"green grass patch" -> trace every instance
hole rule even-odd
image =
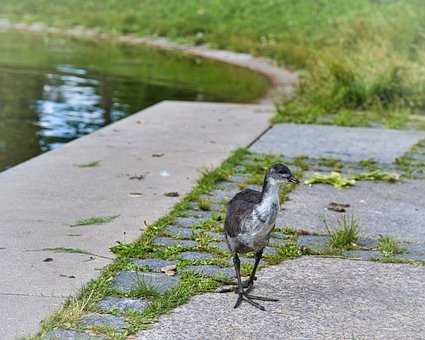
[[[391,237],[389,236],[380,236],[378,240],[378,250],[382,253],[384,257],[392,257],[402,253],[406,250],[401,247],[400,243]]]
[[[208,1],[181,0],[177,2],[162,0],[147,0],[142,2],[134,0],[117,1],[113,0],[94,1],[76,0],[71,2],[40,0],[35,4],[33,0],[3,0],[0,15],[22,23],[39,21],[58,27],[82,26],[112,33],[157,36],[163,36],[197,45],[207,43],[216,48],[223,48],[266,56],[297,69],[301,69],[301,85],[292,100],[281,99],[275,121],[286,122],[336,124],[347,126],[365,126],[372,122],[395,128],[402,128],[418,122],[423,124],[423,119],[413,119],[414,115],[421,117],[425,103],[423,68],[425,63],[425,7],[421,0],[393,1],[358,0],[354,2],[343,0],[325,0],[321,1],[303,0],[265,0],[260,2],[253,0],[226,0]]]
[[[325,220],[325,226],[328,232],[330,237],[329,242],[329,247],[332,249],[347,250],[351,249],[355,247],[359,237],[359,233],[358,222],[353,216],[349,217],[345,215],[342,218],[338,219],[338,225],[336,229],[332,230]]]
[[[118,215],[115,215],[111,216],[100,216],[96,217],[84,218],[77,220],[75,223],[71,224],[71,227],[84,226],[91,225],[104,224],[112,222],[112,221],[118,217],[120,216]]]

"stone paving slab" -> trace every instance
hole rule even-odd
[[[130,310],[135,310],[142,311],[149,305],[149,301],[145,298],[136,298],[136,299],[121,297],[115,297],[111,296],[107,297],[99,302],[99,306],[101,310],[106,312],[112,310],[118,310],[124,312]]]
[[[347,214],[355,216],[360,222],[360,233],[363,238],[376,238],[380,235],[389,235],[400,241],[407,241],[425,243],[425,181],[414,180],[393,184],[384,182],[357,182],[355,186],[343,189],[336,189],[332,186],[319,184],[311,186],[303,185],[298,186],[290,195],[290,200],[285,203],[284,209],[279,214],[277,221],[277,226],[287,226],[327,234],[323,221],[324,217],[331,226],[335,226],[335,222],[342,214],[325,209],[332,200],[339,203],[347,203],[351,205],[347,210]]]
[[[174,288],[178,285],[180,281],[178,277],[174,277],[161,273],[142,272],[126,271],[122,271],[117,274],[112,283],[112,287],[120,292],[127,293],[132,291],[138,288],[143,285],[161,294],[162,294]]]
[[[106,338],[105,336],[95,335],[88,334],[88,333],[70,330],[60,329],[56,329],[58,330],[51,331],[46,334],[47,335],[42,338],[42,340],[105,340]]]
[[[372,158],[381,163],[390,163],[403,154],[412,146],[425,137],[425,132],[382,129],[372,128],[358,128],[318,125],[277,124],[271,129],[252,146],[251,150],[256,152],[282,154],[287,157],[295,157],[301,155],[305,155],[312,158],[329,157],[336,158],[345,161],[358,161]]]
[[[267,268],[259,272],[254,294],[278,298],[280,302],[264,303],[267,312],[262,312],[245,303],[238,309],[232,309],[236,299],[236,294],[205,294],[192,298],[189,303],[176,309],[172,313],[160,317],[159,322],[146,331],[142,331],[138,336],[138,340],[157,339],[283,339],[384,339],[422,339],[425,332],[425,296],[423,292],[423,283],[425,279],[425,267],[394,264],[381,264],[369,262],[326,258],[305,257],[285,262],[277,266]]]

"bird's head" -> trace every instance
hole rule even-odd
[[[293,176],[290,170],[286,165],[282,164],[276,164],[272,166],[271,166],[268,171],[268,177],[275,180],[279,182],[284,182],[299,183],[299,180]]]

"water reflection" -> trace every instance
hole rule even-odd
[[[104,43],[97,44],[47,36],[33,36],[26,33],[10,32],[0,32],[0,171],[33,157],[43,152],[56,148],[74,139],[92,132],[104,126],[165,99],[176,100],[244,101],[250,98],[256,98],[267,89],[268,82],[251,72],[233,67],[170,54],[166,52]]]

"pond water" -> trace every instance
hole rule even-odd
[[[63,37],[10,31],[0,32],[0,171],[31,158],[43,152],[59,147],[63,144],[163,100],[250,102],[262,96],[270,85],[268,80],[263,76],[242,68],[207,60],[145,47],[123,45],[105,42],[82,41]]]

